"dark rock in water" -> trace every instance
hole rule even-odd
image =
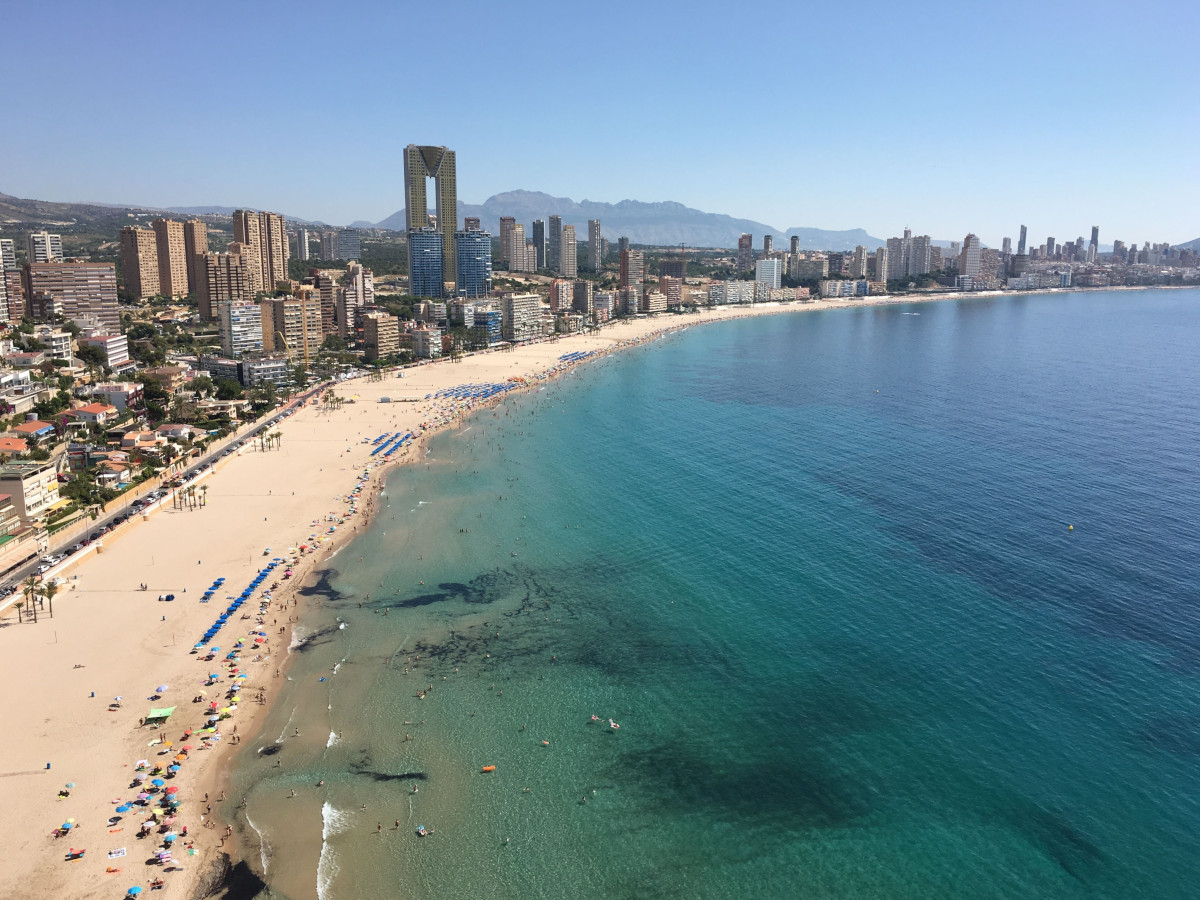
[[[228,854],[221,853],[203,874],[193,895],[193,900],[247,900],[266,895],[267,885],[244,861],[234,864]]]

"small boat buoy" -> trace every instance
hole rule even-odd
[[[1068,525],[1068,531],[1073,531],[1073,525]]]
[[[495,771],[496,767],[495,765],[487,765],[482,767],[482,772],[487,773]]]

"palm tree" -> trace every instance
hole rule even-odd
[[[280,431],[274,431],[271,436],[274,440],[276,448],[277,449],[280,447],[282,435]]]
[[[206,497],[208,490],[208,485],[202,485],[199,487],[200,497],[200,506],[204,507],[206,503]]]
[[[49,604],[49,611],[51,616],[53,616],[53,598],[59,590],[59,585],[54,579],[44,583],[41,588],[41,594]]]
[[[37,614],[36,605],[34,601],[39,591],[39,581],[35,575],[30,575],[22,584],[22,592],[26,598],[26,602],[31,610],[33,615],[33,619],[36,624],[37,618]]]

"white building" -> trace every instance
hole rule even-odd
[[[502,329],[503,340],[514,342],[529,340],[541,335],[541,316],[542,300],[537,294],[527,294],[505,293],[501,299]]]
[[[772,257],[759,259],[755,266],[755,281],[762,284],[766,284],[770,289],[777,289],[781,288],[782,264],[781,259]]]
[[[236,357],[263,349],[262,311],[260,305],[251,301],[233,301],[218,304],[218,321],[222,352],[229,356]]]
[[[29,233],[27,240],[28,263],[42,263],[54,261],[60,261],[64,260],[61,235],[47,233],[46,231]]]

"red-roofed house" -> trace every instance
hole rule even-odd
[[[42,421],[34,420],[24,422],[10,429],[10,433],[19,437],[32,438],[38,439],[51,435],[55,432],[55,428],[53,424]]]
[[[117,416],[119,412],[116,407],[105,403],[96,402],[68,411],[67,415],[72,416],[83,423],[102,425]]]
[[[8,437],[0,437],[0,453],[12,454],[23,453],[28,450],[28,444],[26,440],[22,438]]]

